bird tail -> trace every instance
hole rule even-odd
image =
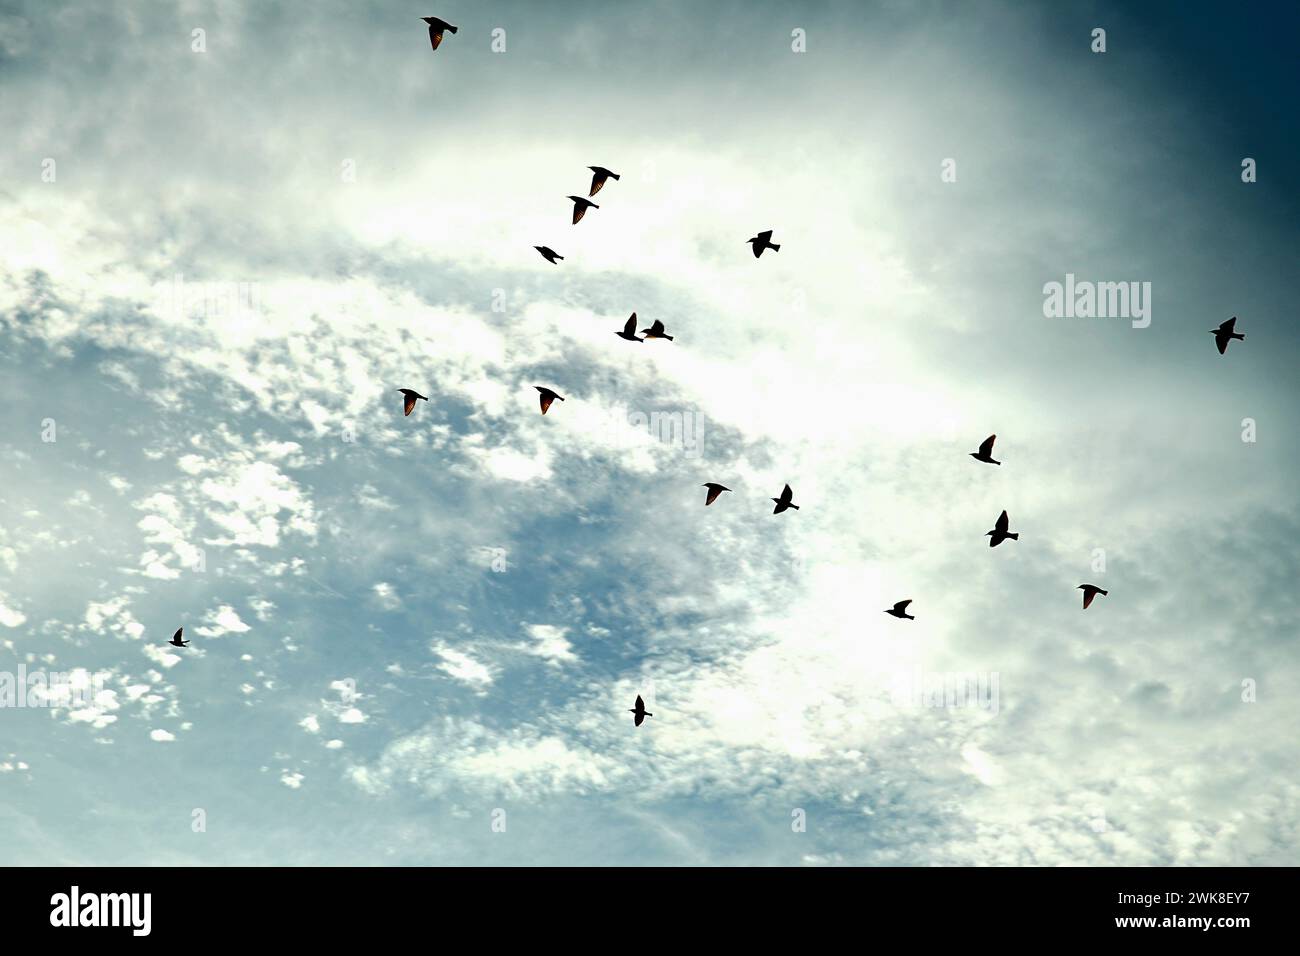
[[[674,337],[670,335],[661,336],[669,341],[673,341]]]
[[[451,33],[455,34],[458,32],[458,28],[449,24],[448,23],[447,28]]]
[[[769,243],[769,247],[774,251],[779,251],[781,247],[779,244],[773,244]]]
[[[1101,595],[1106,596],[1108,595],[1108,591],[1102,589],[1098,589],[1098,593],[1103,594]]]
[[[1244,334],[1237,333],[1233,333],[1231,337],[1239,340],[1244,340],[1245,337]]]
[[[799,506],[791,504],[787,506],[795,510],[799,510]]]
[[[1005,536],[1013,540],[1018,540],[1020,534],[1016,533],[1009,533]]]

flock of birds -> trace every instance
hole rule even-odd
[[[598,193],[610,179],[619,181],[620,175],[602,166],[588,166],[593,174],[587,197],[568,195],[573,204],[572,224],[577,225],[591,208],[600,209],[590,198]],[[654,339],[673,341],[661,320],[656,320],[647,328],[637,332],[637,314],[633,312],[622,328],[613,333],[625,340],[639,343]],[[984,534],[990,538],[989,547],[996,547],[1006,540],[1018,541],[1020,533],[1010,531],[1008,511],[1003,510],[991,530]],[[1236,315],[1209,332],[1214,335],[1219,354],[1224,354],[1231,339],[1244,340],[1245,336],[1235,331]],[[432,50],[437,50],[446,32],[457,33],[457,27],[437,17],[422,17],[428,25]],[[747,240],[756,259],[766,250],[780,251],[780,245],[772,242],[773,230],[768,229]],[[1003,463],[991,457],[997,435],[990,435],[969,456],[980,462],[999,466]],[[775,502],[773,515],[800,508],[793,501],[793,490],[787,482],[779,497],[769,499]],[[541,414],[545,415],[556,399],[562,402],[566,399],[549,387],[533,385],[539,394]],[[400,388],[405,416],[410,416],[419,400],[428,401],[428,397],[410,388]],[[1088,609],[1097,595],[1108,596],[1108,591],[1093,584],[1081,584],[1076,588],[1083,591],[1082,608]],[[730,488],[716,482],[706,482],[705,507],[712,505],[723,492],[731,492]],[[900,619],[915,620],[915,616],[906,611],[912,599],[897,602],[883,612]],[[638,695],[630,711],[634,716],[634,725],[639,726],[653,714],[646,711],[642,697]],[[533,247],[549,262],[555,264],[565,258],[547,245]],[[169,644],[184,648],[190,641],[182,640],[183,628],[177,630]]]

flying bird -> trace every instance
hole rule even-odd
[[[672,341],[674,337],[666,334],[666,330],[664,325],[661,320],[655,320],[652,324],[650,328],[641,330],[646,339],[661,338]]]
[[[541,412],[544,416],[555,399],[565,401],[564,397],[548,388],[537,386],[533,386],[540,394],[540,402]]]
[[[1231,339],[1244,340],[1244,334],[1236,333],[1235,328],[1236,317],[1234,316],[1228,320],[1224,322],[1215,330],[1209,330],[1214,336],[1219,353],[1224,355]]]
[[[593,176],[589,196],[594,196],[605,184],[610,179],[619,180],[620,176],[608,169],[598,166],[589,166],[588,168],[593,171]]]
[[[629,710],[634,716],[634,722],[635,726],[640,726],[646,717],[651,717],[655,715],[646,711],[642,697],[638,695],[635,702],[635,707]]]
[[[1014,540],[1018,540],[1019,534],[1008,532],[1009,522],[1007,511],[1003,510],[996,522],[994,529],[986,532],[986,536],[991,536],[990,547],[995,547],[1007,538]]]
[[[533,246],[545,259],[555,265],[557,261],[565,258],[546,246]]]
[[[1106,596],[1109,592],[1094,585],[1088,584],[1078,586],[1078,589],[1084,590],[1083,603],[1083,609],[1087,609],[1098,594]]]
[[[723,492],[729,492],[732,490],[718,483],[709,482],[702,485],[708,489],[705,504],[707,506],[712,504],[719,496]]]
[[[765,230],[747,241],[752,247],[755,258],[759,258],[765,249],[770,248],[774,251],[780,251],[780,245],[771,243],[772,230]]]
[[[772,514],[779,514],[790,508],[799,510],[799,506],[792,504],[792,497],[793,495],[791,487],[787,483],[784,487],[783,491],[780,497],[770,499],[777,503]]]
[[[913,601],[909,599],[895,603],[891,609],[888,609],[883,612],[889,614],[898,618],[914,620],[916,618],[906,612],[907,606]]]
[[[992,451],[996,435],[991,435],[980,445],[977,453],[968,453],[975,459],[982,462],[997,465],[1002,463],[992,458]]]
[[[413,390],[405,388],[401,388],[397,390],[404,395],[404,415],[409,416],[415,408],[417,400],[423,400],[428,401],[427,397]]]
[[[573,201],[574,206],[572,222],[575,226],[583,217],[588,208],[601,208],[588,199],[576,196],[566,197]]]
[[[432,49],[436,51],[443,39],[444,31],[449,31],[454,34],[458,32],[457,27],[437,17],[422,17],[421,19],[429,25],[429,32]]]
[[[637,337],[636,330],[637,320],[635,311],[626,322],[622,330],[614,333],[627,341],[640,342],[644,340]]]
[[[187,646],[190,642],[187,640],[182,640],[183,627],[178,629],[168,643],[173,646],[178,647]]]

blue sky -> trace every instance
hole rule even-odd
[[[1296,129],[1285,108],[1296,89],[1293,10],[1247,15],[1207,4],[745,4],[315,3],[308,9],[230,1],[165,4],[13,3],[0,16],[0,207],[4,479],[0,490],[0,669],[103,676],[90,703],[0,709],[0,862],[66,864],[1282,864],[1296,861],[1297,533]],[[1044,317],[1044,285],[1065,280],[1151,282],[1151,320]],[[919,706],[901,688],[950,675],[997,676],[997,707]],[[613,336],[630,313],[665,322],[676,341],[631,345]],[[586,193],[591,164],[620,172],[577,227],[565,196]],[[1219,356],[1207,331],[1234,314],[1247,338]],[[432,53],[419,17],[436,13],[461,28]],[[990,550],[983,535],[1004,507],[1021,539]],[[769,227],[783,248],[756,261],[743,241]],[[770,499],[789,481],[802,510],[772,517]],[[966,457],[994,432],[998,469]],[[1084,613],[1076,586],[1087,581],[1109,590]],[[567,397],[540,417],[534,383]],[[627,710],[640,693],[655,716],[635,729]],[[399,386],[431,397],[404,419]],[[734,489],[706,511],[702,481]],[[164,642],[182,625],[193,644],[173,654]],[[880,613],[910,597],[915,622]]]

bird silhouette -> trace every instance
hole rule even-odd
[[[650,328],[642,330],[645,339],[660,338],[672,341],[674,337],[666,334],[666,330],[664,324],[659,320],[655,320],[652,324]]]
[[[404,415],[409,416],[415,408],[417,400],[423,400],[428,401],[427,397],[413,390],[405,388],[401,388],[397,390],[404,395]]]
[[[183,627],[178,629],[168,643],[173,646],[178,647],[187,646],[190,642],[187,640],[182,640]]]
[[[702,485],[708,489],[705,504],[707,506],[712,504],[719,496],[723,492],[729,492],[732,490],[718,483],[709,482]]]
[[[1083,603],[1083,609],[1087,609],[1098,594],[1106,596],[1109,592],[1091,584],[1078,585],[1078,589],[1084,590]]]
[[[1244,334],[1236,333],[1235,328],[1236,317],[1234,316],[1228,320],[1224,322],[1215,330],[1209,330],[1214,336],[1219,353],[1224,355],[1231,339],[1244,340]]]
[[[564,397],[555,392],[551,389],[539,386],[533,386],[540,394],[540,402],[541,412],[544,416],[555,399],[565,401]]]
[[[421,19],[429,25],[429,32],[432,49],[436,51],[443,39],[444,31],[449,31],[454,34],[458,32],[457,27],[437,17],[422,17]]]
[[[642,697],[638,695],[635,702],[635,707],[629,710],[634,716],[634,722],[635,726],[640,726],[646,717],[651,717],[655,715],[646,711]]]
[[[799,506],[792,504],[792,490],[788,483],[784,487],[783,491],[780,497],[770,499],[777,503],[772,514],[779,514],[790,508],[795,510],[799,510]]]
[[[971,458],[972,457],[981,462],[997,465],[1001,465],[1000,461],[994,460],[991,456],[996,435],[990,435],[980,446],[977,453],[969,453]]]
[[[626,322],[622,330],[614,333],[625,340],[641,343],[642,339],[637,337],[636,330],[637,320],[635,311]]]
[[[557,261],[565,258],[546,246],[533,246],[545,259],[555,265]]]
[[[747,241],[752,247],[755,258],[759,258],[765,249],[770,248],[774,251],[780,251],[780,245],[771,243],[772,230],[765,230]]]
[[[891,609],[888,609],[883,612],[889,614],[898,618],[915,620],[915,617],[906,613],[906,608],[913,601],[909,599],[895,603]]]
[[[620,180],[620,176],[608,169],[598,166],[589,166],[588,168],[593,171],[593,176],[589,196],[594,196],[604,186],[608,179]]]
[[[1003,510],[996,522],[994,529],[986,532],[986,536],[991,536],[990,547],[995,547],[1007,538],[1014,540],[1018,540],[1019,534],[1008,532],[1009,522],[1007,511]]]
[[[582,219],[585,213],[588,208],[600,208],[599,206],[584,197],[572,196],[568,196],[574,203],[572,222],[575,226]]]

